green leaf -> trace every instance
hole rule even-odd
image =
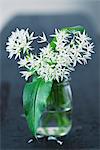
[[[39,120],[42,114],[45,110],[46,106],[46,101],[50,93],[52,85],[52,82],[48,81],[49,82],[45,82],[43,79],[36,77],[35,77],[31,83],[26,83],[23,94],[23,105],[24,109],[27,122],[29,127],[32,132],[33,135],[36,136],[37,129],[39,125]]]
[[[66,27],[59,30],[65,30],[67,34],[69,32],[80,31],[82,34],[85,29],[84,27],[80,26],[76,26],[74,27]],[[53,49],[55,49],[56,45],[55,43],[56,39],[56,37],[54,37],[50,44]]]
[[[73,27],[66,27],[61,29],[61,30],[65,30],[66,32],[71,31],[71,32],[74,31],[80,31],[82,34],[85,29],[84,27],[80,26],[75,26]]]

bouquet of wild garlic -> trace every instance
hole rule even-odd
[[[87,34],[84,28],[80,26],[76,26],[78,27],[68,27],[58,30],[60,29],[55,29],[55,34],[49,36],[53,37],[53,38],[49,44],[47,37],[43,31],[42,36],[34,36],[34,31],[30,34],[28,29],[24,30],[25,29],[18,30],[20,29],[16,29],[16,31],[12,33],[8,40],[6,49],[9,54],[8,58],[12,59],[13,55],[18,61],[19,68],[21,68],[22,67],[26,69],[21,71],[20,72],[27,81],[29,77],[32,76],[32,82],[28,83],[26,83],[23,94],[23,105],[25,114],[28,124],[28,125],[32,132],[34,136],[36,136],[39,123],[39,120],[44,111],[45,111],[47,102],[46,101],[50,93],[54,81],[61,82],[64,80],[69,78],[70,74],[70,72],[76,70],[74,69],[77,64],[78,63],[83,64],[87,64],[87,60],[92,58],[91,57],[91,53],[94,53],[93,49],[94,45],[91,41],[91,39]],[[31,45],[34,40],[39,39],[37,42],[40,44],[43,43],[47,43],[47,46],[40,48],[40,53],[36,55],[34,52],[34,47],[33,49]]]

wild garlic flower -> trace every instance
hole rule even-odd
[[[18,60],[19,68],[22,67],[26,67],[27,69],[28,65],[27,67],[28,61],[29,60],[25,57],[22,59],[21,57],[20,60],[19,62]]]
[[[6,46],[6,51],[10,53],[9,54],[8,58],[12,59],[10,58],[14,57],[12,56],[15,55],[15,59],[19,58],[18,57],[20,58],[22,52],[24,54],[26,51],[31,50],[32,50],[31,43],[34,42],[32,41],[38,37],[34,37],[34,33],[33,31],[30,35],[27,28],[26,30],[23,29],[19,30],[18,27],[14,33],[13,31],[11,35],[8,39],[8,42],[6,43],[7,47]]]
[[[39,35],[40,41],[36,41],[39,43],[49,42],[47,40],[47,38],[44,32],[41,33],[44,35],[40,36]]]
[[[85,33],[85,30],[82,34],[80,31],[68,31],[67,34],[65,30],[59,30],[55,29],[55,35],[50,35],[56,39],[53,41],[55,45],[55,47],[52,47],[50,43],[49,44],[46,36],[43,31],[43,35],[41,36],[39,36],[40,40],[40,41],[37,42],[40,43],[47,42],[47,46],[40,48],[40,52],[38,55],[34,55],[32,52],[32,51],[27,53],[26,51],[29,50],[33,49],[32,48],[30,45],[32,41],[33,40],[37,38],[37,37],[33,37],[33,33],[30,35],[29,36],[28,30],[20,30],[19,32],[18,28],[15,33],[12,33],[12,35],[9,39],[7,50],[10,54],[9,53],[9,58],[13,58],[12,57],[14,54],[16,59],[20,54],[21,52],[25,53],[24,56],[25,54],[24,58],[20,58],[19,62],[18,60],[19,67],[25,67],[26,69],[26,71],[21,71],[22,77],[25,77],[26,80],[35,73],[40,77],[47,81],[57,80],[58,82],[63,80],[65,78],[69,79],[68,78],[70,74],[70,72],[75,70],[74,68],[77,64],[78,63],[82,64],[86,64],[88,59],[91,59],[91,54],[94,53],[93,48],[94,48],[94,44],[91,42],[91,38]]]
[[[33,72],[29,71],[20,71],[20,72],[22,75],[22,77],[25,77],[25,80],[28,80],[29,77],[32,76]]]

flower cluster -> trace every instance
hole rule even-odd
[[[30,45],[33,41],[33,40],[37,38],[37,37],[32,36],[34,35],[34,32],[33,32],[29,35],[28,29],[26,29],[26,31],[23,29],[19,30],[18,27],[14,33],[13,31],[11,35],[8,39],[8,42],[5,44],[7,45],[6,49],[9,53],[9,56],[7,56],[11,59],[13,56],[14,55],[15,55],[15,59],[17,59],[18,56],[20,59],[21,51],[23,54],[27,51],[32,50],[32,47]]]
[[[29,35],[28,30],[19,30],[17,29],[15,33],[14,31],[8,40],[7,46],[7,50],[9,53],[9,58],[12,58],[13,55],[15,55],[15,60],[18,56],[19,58],[19,62],[18,60],[19,67],[25,67],[27,71],[21,71],[22,75],[23,76],[24,76],[26,80],[35,73],[46,81],[57,80],[59,83],[59,79],[61,81],[69,76],[71,71],[73,71],[75,66],[76,66],[77,62],[81,64],[86,64],[88,59],[91,59],[91,53],[94,53],[93,49],[94,45],[91,41],[91,39],[85,32],[81,33],[80,31],[70,31],[66,32],[65,30],[59,30],[55,29],[55,34],[50,36],[54,38],[53,42],[55,46],[52,46],[51,43],[48,43],[46,35],[43,32],[43,36],[39,36],[40,40],[37,42],[40,43],[47,42],[47,46],[42,48],[40,48],[40,52],[37,56],[32,53],[32,51],[30,53],[29,50],[32,50],[31,43],[33,42],[33,40],[37,38],[33,36],[34,32]],[[26,54],[21,59],[21,53]]]

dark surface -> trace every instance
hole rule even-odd
[[[90,150],[94,149],[95,150],[100,150],[100,142],[99,144],[100,137],[99,132],[100,134],[99,107],[100,103],[99,90],[100,81],[99,74],[99,61],[100,57],[99,52],[100,48],[99,43],[99,36],[96,32],[95,28],[93,25],[92,20],[86,16],[77,14],[75,15],[69,15],[47,16],[17,16],[10,21],[1,32],[1,46],[0,44],[1,58],[0,62],[1,64],[1,79],[0,83],[1,87],[0,92],[0,102],[1,124],[1,150],[13,150],[18,149],[22,150],[25,149],[29,150],[33,149],[33,150],[37,149],[38,150],[42,149],[44,150],[49,149],[54,150],[52,149],[61,150],[61,149],[68,150],[78,150],[83,149]],[[95,54],[93,54],[92,60],[85,66],[80,66],[80,65],[76,67],[76,71],[71,74],[72,79],[71,84],[73,92],[73,126],[71,132],[67,136],[63,137],[64,144],[62,146],[58,145],[55,141],[47,141],[46,138],[42,139],[38,141],[34,140],[31,144],[26,143],[32,136],[28,128],[25,119],[20,115],[23,114],[22,101],[22,91],[26,81],[20,77],[19,70],[17,64],[14,59],[10,60],[7,58],[8,53],[5,51],[5,43],[12,30],[15,30],[16,27],[20,28],[30,28],[31,31],[35,31],[37,35],[44,31],[48,35],[53,33],[55,28],[60,28],[68,26],[74,26],[77,25],[81,25],[85,27],[91,37],[92,37],[95,44]],[[38,46],[35,44],[36,48]]]

